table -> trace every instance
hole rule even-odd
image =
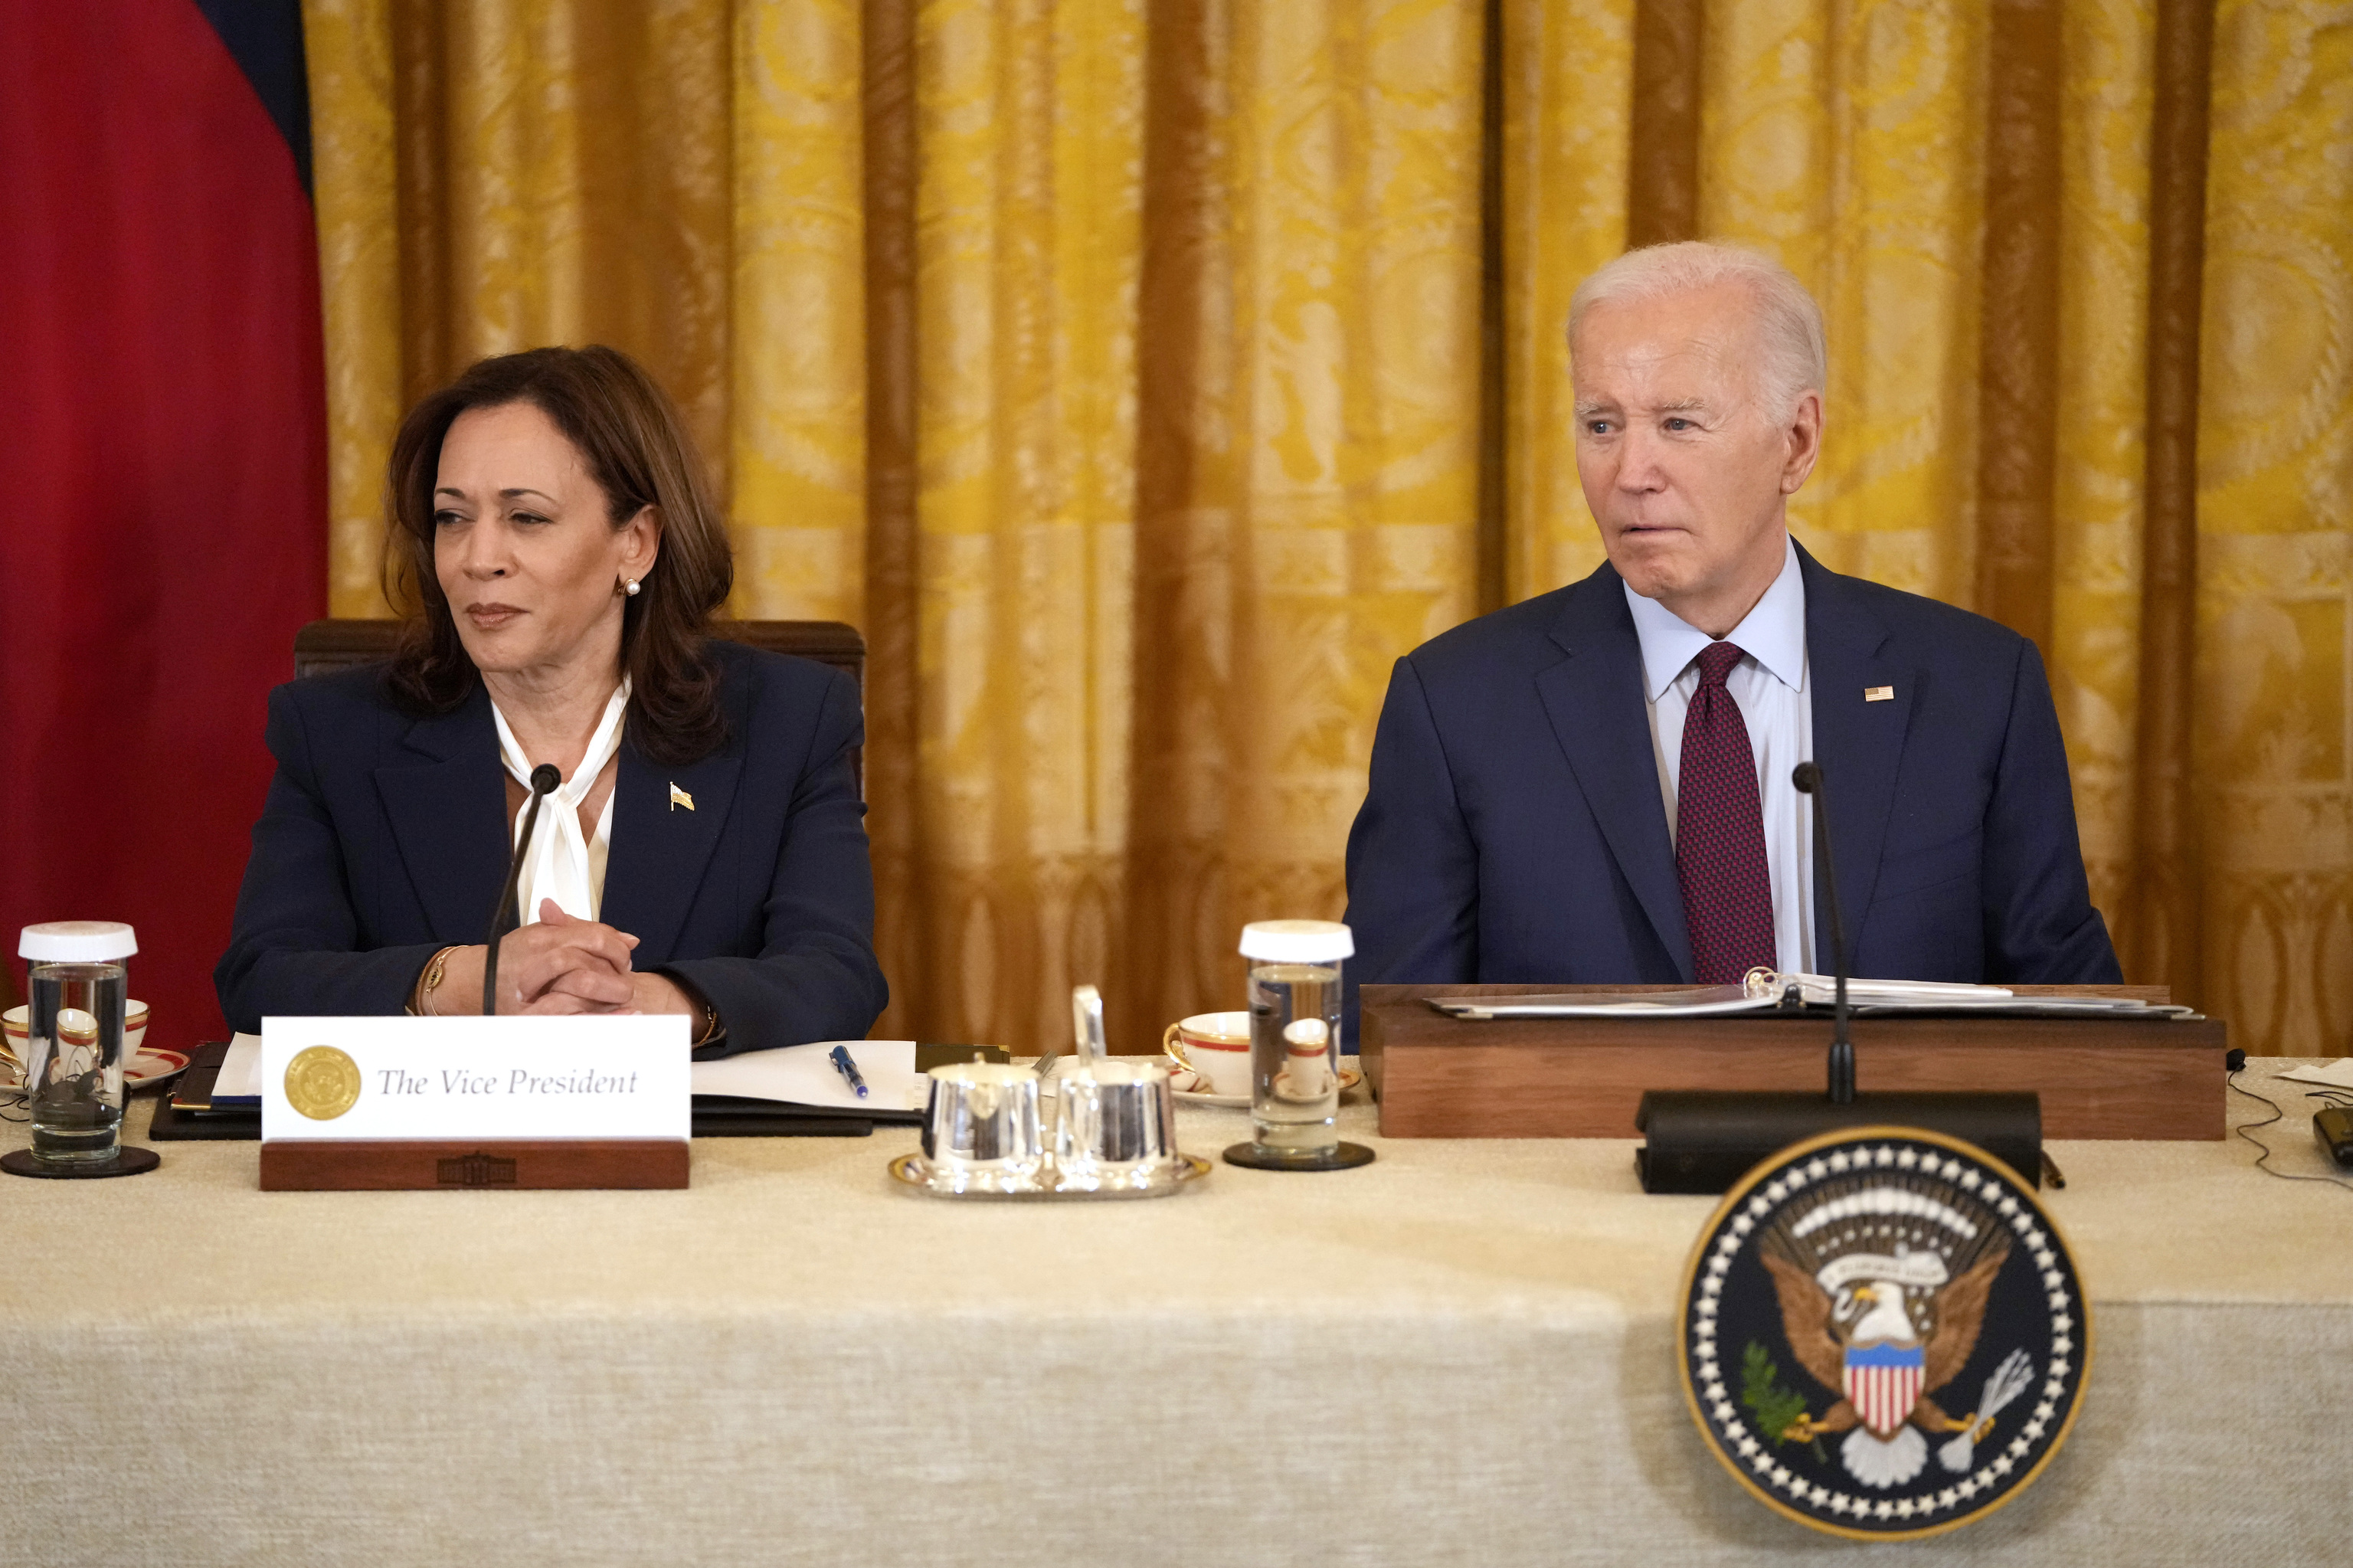
[[[118,1181],[0,1183],[0,1323],[10,1370],[0,1387],[0,1555],[52,1563],[876,1563],[1357,1564],[1939,1563],[2344,1563],[2353,1381],[2353,1192],[2265,1178],[2246,1142],[2054,1144],[2072,1186],[2051,1196],[2095,1301],[2096,1349],[2085,1415],[2050,1473],[2011,1508],[1961,1534],[1918,1544],[1851,1547],[1780,1520],[1744,1496],[1699,1444],[1673,1382],[1671,1319],[1680,1266],[1713,1200],[1640,1195],[1626,1141],[1380,1139],[1368,1105],[1350,1105],[1345,1132],[1380,1152],[1371,1168],[1314,1177],[1219,1168],[1200,1190],[1165,1202],[962,1206],[895,1190],[882,1170],[913,1133],[851,1140],[699,1140],[686,1192],[260,1193],[253,1144],[164,1144],[159,1172]],[[1181,1132],[1206,1154],[1246,1134],[1242,1113],[1186,1107]],[[2301,1108],[2265,1134],[2284,1170],[2320,1170]]]

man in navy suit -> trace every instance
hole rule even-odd
[[[1347,847],[1358,982],[1729,983],[1754,967],[1827,972],[1831,956],[1807,800],[1790,783],[1796,763],[1820,765],[1853,972],[1862,977],[1993,982],[2116,982],[2122,977],[2103,920],[2088,900],[2060,729],[2034,644],[1983,617],[1826,570],[1788,536],[1785,508],[1820,454],[1825,358],[1820,309],[1792,276],[1761,255],[1690,242],[1629,252],[1580,286],[1569,316],[1580,481],[1609,558],[1588,578],[1448,631],[1398,662],[1376,736],[1368,789]]]

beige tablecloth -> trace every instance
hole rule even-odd
[[[1742,1493],[1701,1446],[1674,1388],[1670,1317],[1683,1255],[1713,1201],[1641,1196],[1625,1142],[1382,1141],[1356,1105],[1347,1132],[1380,1151],[1367,1170],[1310,1177],[1219,1168],[1200,1189],[1168,1201],[1092,1205],[957,1205],[895,1190],[882,1167],[914,1139],[698,1141],[690,1192],[259,1193],[253,1144],[164,1144],[159,1172],[107,1182],[0,1181],[0,1561],[80,1563],[1340,1563],[1949,1562],[2218,1565],[2352,1562],[2353,1191],[2267,1179],[2247,1143],[2054,1145],[2072,1186],[2050,1196],[2094,1298],[2097,1342],[2085,1414],[2051,1473],[2010,1509],[1960,1534],[1915,1545],[1849,1546],[1777,1519]],[[1205,1154],[1247,1133],[1241,1113],[1186,1108],[1183,1132]],[[2319,1171],[2301,1103],[2266,1136],[2294,1171]]]

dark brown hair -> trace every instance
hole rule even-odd
[[[726,739],[717,669],[704,648],[708,624],[733,588],[732,554],[705,471],[674,405],[644,368],[616,349],[595,344],[582,349],[548,347],[483,359],[410,410],[395,439],[389,464],[385,588],[406,623],[385,681],[396,704],[417,715],[450,712],[465,701],[480,675],[464,649],[434,567],[434,497],[442,442],[455,419],[467,410],[528,402],[543,412],[579,451],[589,474],[604,491],[616,529],[650,505],[661,523],[661,546],[655,566],[624,608],[621,660],[633,685],[627,722],[628,739],[650,760],[675,766],[710,755]]]

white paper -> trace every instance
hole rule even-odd
[[[926,1101],[929,1081],[913,1068],[913,1041],[856,1041],[818,1043],[755,1052],[719,1060],[694,1063],[691,1070],[691,1092],[845,1109],[922,1109]],[[243,1099],[258,1103],[261,1091],[261,1037],[240,1033],[233,1037],[216,1079],[212,1099],[215,1105]],[[870,1097],[860,1101],[828,1058],[835,1044],[846,1044],[870,1087]]]
[[[260,1086],[263,1140],[449,1139],[686,1139],[690,1132],[690,1018],[682,1015],[455,1018],[382,1017],[264,1018]],[[290,1080],[311,1085],[322,1076],[332,1093],[302,1095],[307,1112],[289,1098]],[[290,1071],[312,1053],[320,1065]]]
[[[1807,1004],[1825,1008],[1834,1003],[1835,981],[1830,977],[1789,972],[1775,976],[1768,991],[1750,996],[1739,986],[1692,987],[1646,995],[1605,992],[1430,1000],[1439,1010],[1464,1019],[1648,1017],[1683,1018],[1765,1013],[1778,1010],[1783,991],[1794,984]],[[2004,987],[1963,983],[1856,979],[1849,980],[1849,1006],[1859,1014],[1916,1011],[1994,1012],[2007,1014],[2129,1013],[2163,1017],[2189,1014],[2187,1007],[2157,1007],[2135,998],[2094,995],[2021,996]]]
[[[1933,1001],[1941,1006],[1956,1001],[2008,1000],[2016,993],[2000,986],[1963,982],[1941,982],[1850,978],[1848,985],[1850,1005]],[[1799,985],[1804,1001],[1827,1004],[1835,999],[1834,976],[1785,971],[1775,976],[1771,989],[1775,1000],[1787,986]]]
[[[257,1034],[240,1033],[234,1035],[216,1075],[212,1096],[213,1104],[243,1098],[258,1103],[260,1093],[260,1063],[261,1037]]]
[[[923,1109],[926,1100],[929,1080],[914,1071],[914,1041],[853,1041],[815,1043],[756,1051],[725,1058],[694,1063],[691,1073],[694,1095],[721,1095],[829,1108],[884,1110]],[[871,1090],[867,1098],[860,1098],[828,1058],[831,1049],[845,1045]]]
[[[2278,1074],[2279,1078],[2320,1086],[2353,1090],[2353,1058],[2343,1058],[2322,1065],[2298,1068]]]
[[[1715,1001],[1681,1001],[1669,997],[1647,998],[1608,993],[1580,996],[1572,994],[1466,999],[1430,999],[1430,1004],[1440,1011],[1469,1021],[1521,1018],[1694,1017],[1766,1013],[1778,1006],[1775,1000],[1736,995]]]
[[[1849,1006],[1857,1011],[1988,1011],[2007,1013],[2158,1012],[2172,1015],[2189,1013],[2188,1007],[2153,1005],[2137,998],[2108,995],[2021,995],[2006,987],[1987,984],[1850,978]],[[1776,997],[1789,985],[1798,985],[1802,1001],[1817,1007],[1835,1004],[1835,977],[1795,972],[1777,975],[1772,985]]]

